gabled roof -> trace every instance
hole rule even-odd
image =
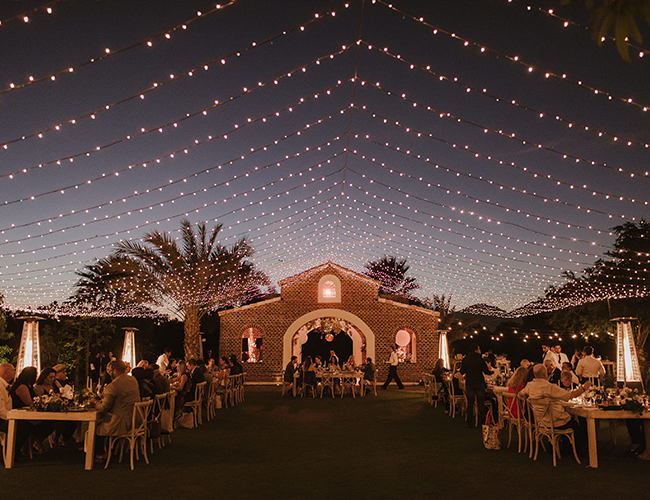
[[[380,287],[380,282],[367,276],[355,272],[351,270],[336,264],[329,260],[328,262],[319,266],[309,269],[298,274],[284,279],[278,282],[279,286],[282,287],[287,285],[291,285],[297,282],[308,278],[314,274],[322,271],[329,267],[337,271],[342,274],[349,276],[360,281],[366,281],[364,282]]]

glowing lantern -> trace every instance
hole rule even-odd
[[[617,323],[617,382],[622,382],[623,384],[632,383],[641,383],[642,381],[633,335],[631,324],[630,322],[637,318],[630,318],[623,317],[610,320]]]
[[[410,342],[411,338],[409,332],[405,330],[399,330],[396,335],[396,337],[395,341],[398,346],[403,347],[407,346]]]
[[[38,321],[46,318],[34,317],[20,317],[17,319],[25,320],[21,337],[17,367],[18,374],[26,367],[35,367],[40,374],[41,368],[40,355],[39,334]]]
[[[135,340],[135,332],[139,330],[134,327],[124,327],[125,333],[124,343],[123,348],[121,360],[128,364],[132,368],[136,367],[137,363],[136,361]]]
[[[443,361],[443,366],[448,369],[451,368],[449,356],[448,342],[447,337],[447,332],[439,332],[439,356]]]

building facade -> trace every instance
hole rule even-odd
[[[342,364],[352,355],[357,365],[362,364],[369,356],[378,365],[380,378],[385,378],[387,371],[385,363],[390,355],[390,346],[397,345],[400,364],[398,372],[403,382],[419,382],[423,371],[430,371],[438,357],[438,312],[406,304],[380,295],[378,281],[329,262],[279,282],[281,295],[262,302],[220,312],[220,352],[224,355],[234,353],[241,354],[248,381],[259,382],[277,382],[281,379],[283,370],[294,354],[301,362],[308,354],[314,358],[319,354],[326,362],[331,350],[335,352]]]

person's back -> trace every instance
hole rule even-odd
[[[138,381],[132,376],[126,374],[124,365],[121,361],[112,362],[114,379],[111,383],[107,385],[104,391],[102,401],[97,405],[96,409],[103,413],[102,420],[97,429],[97,434],[105,436],[116,435],[126,433],[130,427],[135,403],[140,402],[140,391]]]
[[[593,356],[593,348],[586,346],[584,351],[586,355],[581,359],[580,359],[576,368],[576,375],[582,379],[595,378],[605,374],[605,370],[602,362]]]

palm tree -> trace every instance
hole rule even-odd
[[[380,292],[396,295],[410,297],[411,292],[419,288],[416,278],[406,276],[410,266],[406,265],[407,259],[405,258],[399,259],[394,256],[384,256],[378,261],[368,261],[365,266],[366,270],[364,274],[381,282]]]
[[[148,304],[174,309],[184,321],[184,344],[186,357],[198,357],[200,352],[200,321],[205,314],[216,309],[240,304],[261,292],[259,287],[269,284],[267,275],[257,270],[249,260],[254,251],[244,237],[228,249],[215,243],[223,224],[217,225],[208,232],[205,223],[198,224],[195,233],[189,220],[181,220],[181,237],[178,243],[169,233],[151,232],[145,235],[144,244],[128,241],[118,243],[110,256],[86,267],[85,271],[76,273],[82,278],[77,284],[77,296],[87,299],[99,296],[110,302]]]

